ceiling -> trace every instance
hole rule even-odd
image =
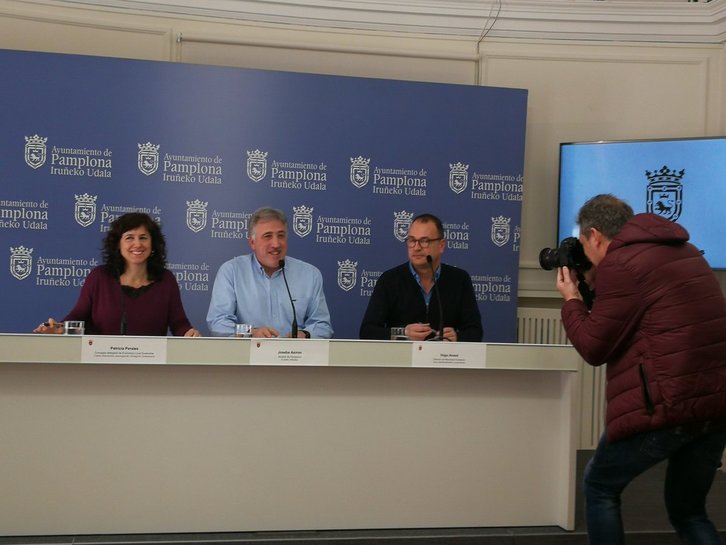
[[[724,43],[726,39],[726,0],[472,0],[169,0],[26,0],[26,3],[67,6],[193,18],[208,18],[331,28],[415,33],[470,37],[498,37],[623,40],[710,43]]]

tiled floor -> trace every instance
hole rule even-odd
[[[0,545],[200,545],[205,544],[228,545],[380,545],[388,544],[397,545],[587,545],[581,498],[578,492],[575,532],[568,532],[555,527],[535,528],[487,528],[368,530],[363,531],[271,532],[200,534],[156,534],[134,535],[0,537]],[[623,499],[623,518],[627,533],[628,545],[674,545],[678,543],[667,520],[662,500],[662,489],[664,465],[654,468],[634,481],[625,492]],[[719,472],[709,499],[709,511],[714,522],[726,539],[726,473]],[[578,475],[582,475],[582,469],[591,455],[591,451],[581,451],[578,455]]]

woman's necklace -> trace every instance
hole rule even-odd
[[[125,279],[123,274],[120,278],[121,285],[126,286],[137,289],[147,285],[150,283],[148,277],[142,278],[132,278],[134,279],[128,277],[128,275]]]

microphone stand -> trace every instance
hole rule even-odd
[[[279,262],[279,268],[281,269],[284,281],[292,307],[293,316],[291,328],[291,338],[297,338],[298,334],[298,324],[296,316],[296,312],[294,304],[286,277],[285,270],[285,262],[282,258]]]
[[[435,271],[433,265],[433,260],[431,255],[427,255],[426,260],[431,270],[432,274],[433,288],[436,295],[438,301],[439,313],[439,330],[437,334],[429,340],[436,341],[444,341],[443,332],[444,326],[442,302],[435,275]]]

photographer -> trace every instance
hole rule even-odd
[[[705,511],[705,499],[718,469],[726,442],[726,301],[716,278],[697,248],[687,242],[689,235],[683,227],[652,214],[634,214],[630,206],[612,195],[598,195],[584,204],[577,217],[584,252],[596,269],[594,302],[590,312],[582,299],[574,272],[567,266],[558,267],[557,288],[563,297],[562,318],[568,337],[581,356],[594,367],[607,363],[607,429],[586,469],[584,479],[588,533],[591,545],[624,543],[619,497],[628,483],[641,473],[663,460],[668,460],[665,487],[665,501],[670,521],[683,543],[723,543]]]

